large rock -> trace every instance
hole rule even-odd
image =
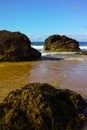
[[[0,104],[0,129],[3,130],[76,130],[78,129],[80,124],[84,121],[86,121],[86,119],[85,115],[81,113],[81,109],[85,107],[86,106],[86,102],[84,101],[80,95],[70,90],[63,89],[65,90],[58,89],[58,90],[53,87],[50,85],[45,83],[45,84],[36,83],[32,83],[32,84],[27,85],[24,87],[15,91],[10,92],[6,98],[4,100],[2,104]]]
[[[44,50],[58,51],[61,52],[68,52],[66,51],[71,52],[76,52],[80,51],[79,44],[76,40],[69,38],[64,35],[63,36],[57,35],[53,35],[49,36],[45,41],[44,44]]]
[[[0,31],[0,61],[24,61],[33,60],[40,57],[41,55],[41,53],[31,47],[31,43],[28,37],[25,35],[19,32],[12,32],[4,30],[2,31]]]

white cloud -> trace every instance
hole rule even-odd
[[[40,34],[42,35],[37,34],[39,35],[28,35],[28,37],[29,37],[31,41],[43,41],[50,35]]]
[[[68,36],[72,38],[77,40],[78,41],[86,41],[87,43],[87,32],[85,33],[80,33],[72,34],[68,34]]]
[[[68,33],[62,34],[64,33],[57,33],[60,35],[65,35],[78,41],[86,41],[87,43],[87,32],[83,33]],[[49,34],[45,35],[45,34],[38,35],[40,34],[36,35],[27,35],[31,41],[43,41],[49,36],[53,34],[51,34],[47,35]]]

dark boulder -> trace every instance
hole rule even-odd
[[[83,55],[87,55],[87,51],[80,51],[76,54]]]
[[[28,37],[25,35],[19,32],[12,32],[4,30],[2,31],[0,31],[0,61],[26,61],[33,60],[40,57],[41,55],[41,53],[31,47],[31,43]]]
[[[79,44],[76,40],[66,37],[68,36],[62,35],[64,36],[56,35],[52,35],[50,36],[45,40],[44,45],[44,50],[48,50],[62,52],[76,52],[80,51]]]
[[[83,108],[87,105],[79,94],[73,92],[65,89],[62,92],[60,89],[56,89],[50,85],[45,83],[42,84],[38,83],[34,83],[27,85],[20,89],[10,92],[6,98],[4,100],[2,104],[0,104],[0,129],[3,130],[77,130],[82,122],[86,120],[86,119],[85,115],[81,113],[81,108]],[[76,101],[73,101],[74,99],[75,96]],[[68,100],[68,96],[69,94],[69,98]],[[78,100],[78,104],[77,102]]]
[[[67,89],[58,89],[57,94],[59,95],[57,95],[60,100],[64,101],[70,105],[74,107],[75,107],[75,108],[80,110],[84,108],[85,105],[87,105],[86,103],[81,96],[81,95],[71,90]]]

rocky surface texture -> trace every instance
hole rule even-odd
[[[86,103],[78,93],[77,95],[77,93],[67,89],[56,89],[50,85],[45,83],[41,84],[42,83],[33,83],[28,85],[27,85],[24,87],[14,91],[10,92],[6,98],[4,100],[2,104],[0,104],[0,129],[3,130],[79,130],[79,127],[82,122],[86,120],[86,118],[84,114],[82,114],[81,109],[83,109],[87,105]]]
[[[52,35],[50,36],[45,40],[44,45],[44,50],[48,50],[62,52],[79,52],[80,51],[79,44],[76,40],[66,37],[68,36],[62,35],[64,36],[56,35]]]
[[[40,57],[41,55],[41,53],[31,47],[31,43],[28,37],[25,35],[19,32],[12,32],[4,30],[2,31],[0,31],[0,61],[27,61],[36,59]]]
[[[80,51],[76,54],[83,55],[87,55],[87,51]]]

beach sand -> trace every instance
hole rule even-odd
[[[56,87],[57,88],[66,88],[71,89],[79,93],[86,99],[87,97],[87,61],[80,60],[76,61],[78,60],[63,60],[57,61],[59,60],[50,61],[50,60],[48,61],[38,62],[33,68],[30,72],[30,74],[31,80],[28,80],[28,83],[33,82],[46,82]]]
[[[8,62],[0,63],[0,102],[2,102],[2,101],[7,94],[12,90],[22,87],[27,84],[34,82],[48,83],[52,85],[57,88],[67,88],[75,91],[80,93],[86,100],[87,98],[87,58],[85,58],[80,56],[77,60],[77,57],[70,57],[72,56],[61,59],[53,58],[47,58],[42,60],[31,62],[16,62],[18,63],[12,62],[14,63]]]
[[[74,57],[72,56],[67,56],[60,58],[59,56],[58,58],[52,57],[46,57],[41,60],[37,61],[29,62],[12,62],[14,63],[8,62],[1,62],[0,65],[0,104],[9,92],[16,89],[24,86],[25,85],[33,82],[48,83],[52,85],[56,88],[67,88],[75,91],[81,94],[83,98],[87,101],[87,57],[85,56]],[[87,128],[87,124],[85,124],[83,128],[80,130],[86,130]]]

